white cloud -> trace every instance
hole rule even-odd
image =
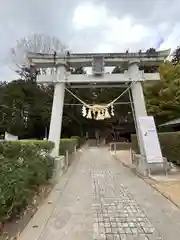
[[[116,17],[111,16],[107,18],[107,23],[106,38],[111,41],[119,42],[120,41],[123,43],[128,43],[141,41],[144,38],[149,35],[148,29],[142,25],[138,24],[134,24],[132,19],[129,17],[128,16],[121,19],[119,19]]]
[[[9,65],[6,61],[9,49],[15,45],[17,40],[22,37],[37,33],[44,33],[52,36],[56,36],[69,47],[74,52],[106,52],[125,51],[128,47],[131,52],[138,49],[143,49],[156,46],[160,39],[164,38],[164,42],[161,47],[161,49],[172,47],[173,48],[180,44],[180,17],[179,12],[180,4],[180,0],[172,0],[172,4],[167,0],[155,0],[155,3],[149,0],[130,0],[126,1],[114,0],[70,0],[66,1],[52,0],[37,0],[23,0],[7,0],[3,2],[3,8],[0,9],[0,31],[1,35],[0,56],[0,80],[5,80],[10,78],[11,72],[8,66],[4,69],[4,65]]]
[[[127,48],[132,51],[141,48],[147,47],[148,41],[144,41],[151,36],[151,30],[142,25],[138,24],[135,23],[134,19],[130,18],[132,17],[127,16],[121,19],[120,19],[116,17],[110,16],[107,20],[107,27],[105,31],[104,32],[104,36],[103,41],[108,42],[112,47],[114,52],[115,51],[125,51]]]
[[[82,30],[86,28],[98,27],[99,25],[103,25],[103,22],[107,20],[107,14],[106,10],[104,6],[99,6],[99,8],[97,8],[93,5],[90,3],[84,3],[86,4],[81,4],[76,7],[74,11],[73,22],[74,26],[79,30]]]
[[[180,27],[180,23],[175,24],[173,27],[172,26],[169,30],[168,35],[167,33],[166,38],[164,42],[161,46],[160,49],[163,49],[172,48],[172,50],[176,48],[179,43],[180,45],[180,30],[179,32]]]
[[[101,39],[97,39],[97,44],[93,49],[89,49],[89,51],[107,52],[114,51],[123,51],[129,47],[131,51],[141,47],[148,47],[148,41],[147,39],[152,37],[152,30],[143,25],[138,23],[130,16],[126,16],[121,18],[121,19],[115,16],[110,12],[108,12],[106,8],[102,5],[93,5],[93,3],[87,3],[78,5],[74,11],[73,20],[74,27],[80,31],[81,34],[84,31],[95,29],[99,29],[101,33]],[[91,46],[90,42],[86,45]]]
[[[95,47],[97,52],[100,53],[109,52],[113,52],[113,48],[111,44],[105,44],[107,43],[103,44],[104,43],[100,44]]]

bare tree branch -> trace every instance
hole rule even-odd
[[[28,74],[27,73],[25,68],[28,66],[27,52],[49,53],[53,53],[55,52],[60,53],[64,53],[67,49],[67,48],[58,38],[47,35],[38,34],[34,34],[23,38],[17,41],[15,47],[11,48],[10,51],[9,57],[10,63],[10,68],[20,75],[22,78],[26,78]]]

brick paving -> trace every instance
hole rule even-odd
[[[93,226],[94,232],[94,239],[110,239],[108,240],[115,239],[119,240],[122,239],[135,239],[139,240],[158,239],[162,239],[149,220],[142,209],[137,203],[134,199],[132,195],[128,190],[123,184],[119,184],[118,187],[114,183],[119,181],[116,175],[117,171],[113,163],[114,160],[109,161],[109,158],[105,158],[103,161],[99,162],[95,162],[93,167],[91,170],[92,183],[93,195],[93,202],[92,206],[94,218],[94,222]]]
[[[23,236],[23,239],[44,240],[98,240],[160,240],[180,240],[180,210],[171,203],[145,182],[116,160],[111,156],[106,148],[100,148],[92,147],[84,150],[76,164],[73,168],[72,173],[69,177],[64,187],[59,193],[58,199],[48,219],[46,220],[38,237],[33,237],[33,230],[32,226],[37,224],[34,219],[27,227],[26,232]],[[56,190],[58,189],[58,184]]]

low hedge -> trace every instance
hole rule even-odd
[[[66,153],[67,150],[69,154],[70,154],[74,152],[75,146],[79,145],[78,144],[77,139],[75,138],[63,138],[62,140],[61,138],[60,145],[60,155],[65,155]]]
[[[72,136],[71,139],[76,139],[77,141],[77,148],[81,147],[85,142],[85,138],[84,138],[77,136]]]
[[[138,142],[137,135],[133,134],[131,134],[131,145],[133,150],[138,154],[140,153],[139,146]]]
[[[73,153],[75,148],[75,145],[78,149],[85,141],[85,139],[83,138],[81,138],[77,136],[73,136],[70,138],[65,138],[61,139],[60,144],[60,155],[65,155],[67,150],[68,150],[69,154]]]
[[[21,140],[17,141],[0,141],[0,222],[4,222],[6,220],[10,218],[18,213],[31,202],[36,190],[39,185],[47,183],[48,179],[52,178],[53,171],[53,167],[54,163],[52,158],[49,154],[53,147],[53,143],[46,141],[36,141]]]
[[[80,137],[78,136],[72,136],[71,139],[75,139],[76,141],[76,147],[79,148],[80,146]]]
[[[160,133],[158,134],[160,143],[163,156],[167,158],[167,160],[175,163],[179,165],[180,163],[180,132],[166,132],[164,133]],[[137,153],[139,153],[139,148],[137,139],[136,135],[131,135],[132,146],[133,150]]]

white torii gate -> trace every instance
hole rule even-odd
[[[67,54],[57,56],[55,60],[53,54],[28,53],[28,58],[31,63],[35,64],[37,68],[55,68],[55,71],[44,75],[38,75],[37,82],[42,83],[48,83],[53,82],[55,85],[53,102],[50,126],[48,141],[49,140],[55,143],[55,147],[53,151],[53,156],[58,157],[59,153],[59,148],[62,124],[63,109],[64,101],[65,87],[67,84],[74,85],[77,87],[83,84],[92,83],[104,84],[102,85],[98,85],[98,87],[116,83],[116,87],[128,82],[136,82],[132,85],[131,89],[134,106],[137,130],[137,134],[139,142],[141,156],[144,156],[144,147],[143,140],[140,133],[140,128],[138,118],[147,116],[147,114],[141,81],[155,81],[160,79],[159,73],[145,73],[139,70],[139,66],[143,65],[151,66],[158,65],[166,59],[170,52],[170,49],[165,51],[161,51],[150,54],[145,52],[133,53],[119,53],[99,54],[95,53],[75,54],[71,54],[67,58]],[[66,71],[67,60],[71,67],[92,67],[92,74],[71,75],[70,73]],[[104,66],[117,66],[120,65],[128,69],[128,70],[121,74],[106,74],[104,70]]]

